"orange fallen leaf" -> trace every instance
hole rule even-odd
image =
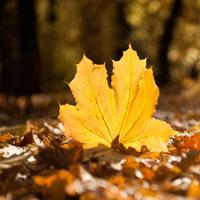
[[[10,133],[9,133],[4,133],[0,135],[0,144],[1,142],[4,143],[9,141],[14,138],[13,137]]]
[[[196,150],[200,150],[200,134],[194,134],[194,135],[186,137],[185,136],[179,144],[178,142],[178,146],[177,146],[180,152],[181,151]]]
[[[69,183],[73,182],[74,178],[74,176],[69,172],[65,170],[61,170],[59,171],[54,174],[53,174],[46,176],[36,176],[34,177],[34,181],[36,185],[45,187],[49,187],[53,186],[53,182],[54,183],[57,181],[61,182],[61,181],[65,183],[65,184],[69,184]]]
[[[192,180],[192,181],[189,186],[187,193],[187,196],[192,197],[197,197],[198,199],[200,192],[200,182],[197,180]]]
[[[73,184],[75,178],[73,174],[66,170],[61,170],[57,171],[54,171],[54,172],[50,174],[45,176],[41,175],[34,176],[33,181],[34,179],[34,185],[40,194],[42,198],[43,199],[47,199],[51,200],[58,199],[65,199],[68,193],[68,191],[66,191],[66,188],[72,184]],[[71,190],[73,196],[74,193],[72,192],[75,192]]]
[[[109,180],[110,183],[120,187],[121,188],[125,188],[127,186],[126,182],[126,178],[124,176],[120,175],[116,175],[116,176],[111,177]]]
[[[118,61],[113,61],[112,87],[110,88],[107,81],[107,72],[104,64],[100,65],[95,64],[90,60],[84,56],[82,60],[77,66],[77,72],[75,78],[70,82],[69,86],[76,100],[76,106],[70,105],[68,104],[60,106],[60,113],[59,118],[64,124],[64,128],[65,134],[83,143],[85,148],[91,148],[101,144],[111,147],[114,141],[116,149],[116,138],[118,144],[123,144],[126,148],[133,147],[137,150],[140,150],[142,146],[146,145],[150,151],[167,151],[166,143],[170,136],[174,135],[175,131],[165,122],[152,118],[159,94],[159,90],[154,81],[152,68],[146,69],[146,60],[140,60],[136,52],[130,46],[128,50],[124,52],[122,58]]]

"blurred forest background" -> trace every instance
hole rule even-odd
[[[70,81],[74,75],[75,71],[75,63],[78,63],[84,53],[96,63],[102,63],[107,60],[109,70],[110,68],[110,58],[119,59],[122,54],[122,50],[128,49],[128,43],[131,42],[134,49],[139,52],[140,58],[148,57],[148,63],[153,64],[157,82],[162,85],[169,83],[169,81],[178,81],[187,76],[192,76],[192,78],[197,78],[200,67],[200,0],[89,0],[0,0],[0,91],[7,94],[24,95],[29,95],[33,93],[59,91],[65,89],[64,80]]]

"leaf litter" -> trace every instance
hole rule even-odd
[[[168,152],[149,152],[147,147],[143,146],[139,152],[131,148],[125,152],[107,148],[101,146],[88,150],[84,150],[81,143],[70,138],[63,134],[63,128],[59,121],[55,118],[44,118],[26,122],[26,128],[22,135],[13,135],[6,131],[0,138],[0,193],[2,199],[88,199],[188,199],[198,199],[200,190],[200,154],[199,125],[186,129],[181,133],[172,137],[169,142],[168,147]],[[11,149],[14,149],[14,154],[12,153]],[[185,124],[180,121],[183,127]]]

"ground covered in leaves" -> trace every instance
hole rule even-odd
[[[200,123],[200,110],[198,107],[200,100],[199,96],[191,97],[183,97],[180,93],[176,93],[176,87],[174,93],[168,93],[169,87],[162,92],[156,117],[165,120],[181,133],[170,139],[168,146],[169,152],[161,153],[151,152],[143,145],[141,152],[137,152],[133,148],[126,150],[122,148],[121,152],[111,149],[106,149],[100,146],[97,148],[86,151],[82,149],[82,145],[78,142],[70,139],[63,135],[63,126],[56,118],[56,106],[53,107],[54,111],[42,118],[38,118],[37,111],[42,115],[44,110],[52,106],[58,100],[51,100],[56,98],[46,96],[46,101],[44,96],[30,99],[24,97],[9,100],[8,97],[1,96],[0,101],[0,122],[1,126],[0,131],[0,199],[10,200],[11,199],[47,199],[51,200],[56,199],[90,199],[109,199],[113,200],[134,199],[199,199],[200,193]],[[27,117],[35,119],[25,121]],[[12,126],[20,123],[25,123],[22,125]],[[35,109],[34,113],[30,112]],[[10,126],[2,126],[6,124]]]

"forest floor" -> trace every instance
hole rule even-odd
[[[77,199],[85,200],[102,199],[120,200],[145,199],[200,199],[200,106],[200,86],[195,82],[188,82],[187,86],[179,85],[169,85],[162,89],[155,117],[167,121],[175,129],[180,133],[170,139],[168,146],[169,152],[149,152],[147,148],[142,148],[140,153],[132,149],[122,152],[111,149],[106,150],[99,148],[86,151],[82,149],[82,145],[78,142],[70,139],[63,135],[63,126],[57,119],[59,107],[58,101],[61,104],[67,101],[73,103],[73,99],[71,95],[67,93],[63,94],[46,94],[34,95],[30,97],[19,97],[0,95],[0,200],[21,199],[46,199],[50,200]]]

